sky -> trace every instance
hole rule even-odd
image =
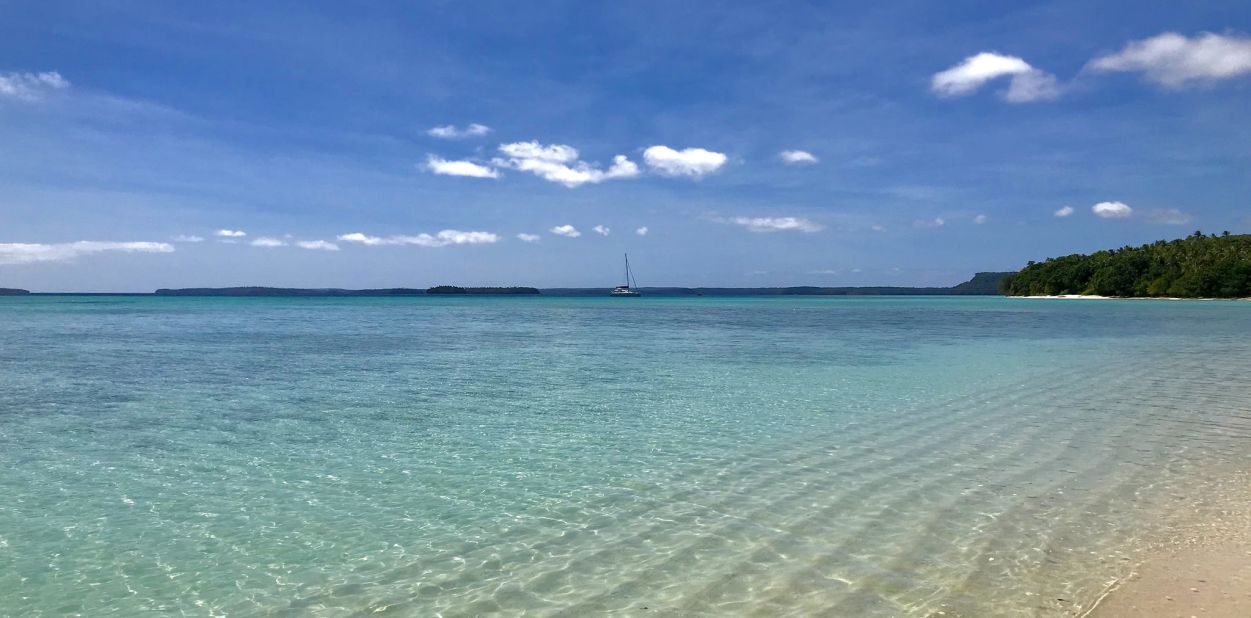
[[[50,2],[0,2],[0,286],[43,291],[150,291],[159,287],[262,285],[301,287],[423,287],[441,284],[609,287],[620,284],[625,251],[642,286],[952,285],[979,271],[1017,270],[1031,260],[1209,232],[1251,233],[1251,2],[1191,2],[580,2]]]

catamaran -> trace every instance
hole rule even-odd
[[[628,253],[625,256],[625,273],[626,277],[624,285],[618,286],[610,292],[610,296],[627,297],[637,297],[641,295],[637,290],[637,284],[633,277],[628,258]]]

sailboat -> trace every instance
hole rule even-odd
[[[628,258],[628,253],[625,256],[625,273],[626,277],[624,285],[618,286],[611,291],[610,295],[616,297],[637,297],[642,295],[637,290],[637,284],[634,280]]]

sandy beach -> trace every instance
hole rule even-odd
[[[1251,544],[1237,543],[1228,545],[1187,548],[1154,556],[1126,581],[1112,591],[1088,615],[1094,618],[1119,618],[1193,616],[1220,618],[1244,618],[1251,615]]]
[[[1089,295],[1067,294],[1065,295],[1043,295],[1021,296],[1009,296],[1009,298],[1042,299],[1087,300],[1129,300],[1152,301],[1211,301],[1234,300],[1246,301],[1251,300],[1251,298],[1210,298],[1206,297],[1198,298],[1164,297],[1120,297],[1097,295]]]
[[[1251,615],[1251,511],[1247,501],[1251,494],[1246,475],[1240,474],[1232,476],[1226,492],[1185,509],[1190,516],[1178,522],[1169,538],[1161,539],[1157,549],[1147,552],[1142,561],[1127,578],[1112,585],[1104,597],[1085,615],[1092,618],[1171,617],[1245,618]]]

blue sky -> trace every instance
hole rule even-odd
[[[516,2],[480,3],[308,3],[33,2],[0,4],[0,285],[44,291],[146,291],[159,287],[250,285],[361,287],[500,284],[607,287],[618,284],[621,252],[629,251],[641,285],[949,285],[978,270],[1015,270],[1029,260],[1209,231],[1251,232],[1251,4],[1236,2],[899,2],[841,6],[823,3]]]

